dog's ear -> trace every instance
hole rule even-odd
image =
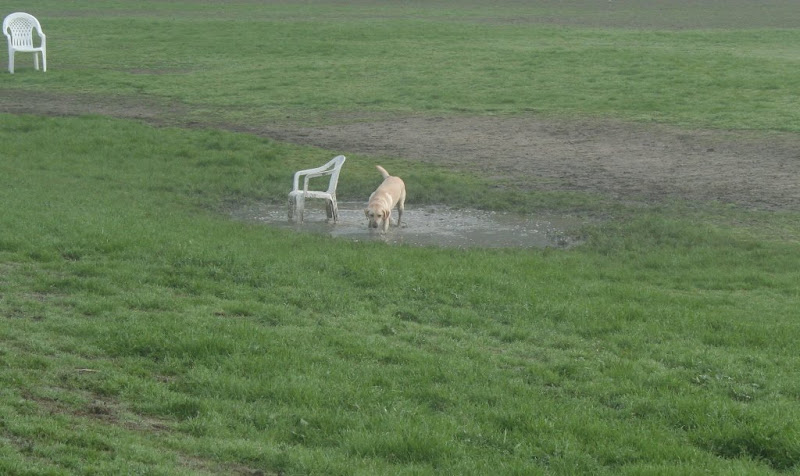
[[[364,211],[366,217],[369,218],[369,209],[367,208],[365,208]]]

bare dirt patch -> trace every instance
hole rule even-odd
[[[609,120],[587,120],[567,121],[525,117],[450,117],[444,118],[410,117],[366,123],[349,123],[310,128],[263,128],[261,133],[287,141],[309,144],[343,152],[347,151],[379,156],[404,157],[477,172],[508,180],[518,186],[594,192],[622,200],[654,202],[677,199],[722,202],[763,209],[800,209],[800,136],[793,134],[771,134],[748,132],[685,130],[667,126],[633,124]]]
[[[311,127],[282,124],[247,126],[237,124],[187,123],[182,120],[186,107],[159,103],[140,98],[102,98],[86,95],[79,96],[30,94],[0,89],[0,112],[58,115],[98,114],[137,119],[158,124],[218,127],[248,132],[284,141],[322,147],[342,153],[409,158],[496,177],[523,189],[577,190],[601,194],[618,200],[656,203],[680,199],[694,201],[715,201],[766,210],[800,210],[800,134],[739,131],[686,130],[662,125],[634,124],[606,119],[556,120],[534,116],[498,117],[494,116],[406,117],[373,119],[345,116],[336,124]]]

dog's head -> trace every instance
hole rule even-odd
[[[391,215],[391,211],[382,209],[375,207],[369,207],[364,210],[366,216],[368,220],[368,228],[377,228],[384,227],[384,223],[389,221]]]

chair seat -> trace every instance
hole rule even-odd
[[[40,47],[20,46],[16,46],[15,48],[14,46],[14,51],[21,52],[40,52],[44,50]]]
[[[302,196],[305,198],[328,199],[332,199],[333,197],[332,193],[317,191],[308,191],[304,192],[303,190],[296,190],[298,191],[293,191],[289,193],[290,196],[295,197]]]

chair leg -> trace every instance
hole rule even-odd
[[[42,68],[43,72],[46,72],[47,68],[46,67],[46,52],[44,51],[41,52],[42,58]]]
[[[299,222],[302,223],[304,222],[304,197],[300,196],[298,196],[297,203],[296,207],[297,206],[299,217]]]
[[[13,50],[9,49],[9,55],[8,66],[9,72],[13,74],[14,72],[14,54],[15,52]]]
[[[301,194],[294,197],[290,197],[290,220],[297,221],[301,224],[304,220],[304,198]]]
[[[39,54],[38,52],[34,52],[33,54],[34,58],[33,57],[34,61],[35,70],[39,71]]]
[[[338,207],[335,199],[328,201],[327,205],[327,209],[328,219],[333,219],[334,223],[338,222]]]

